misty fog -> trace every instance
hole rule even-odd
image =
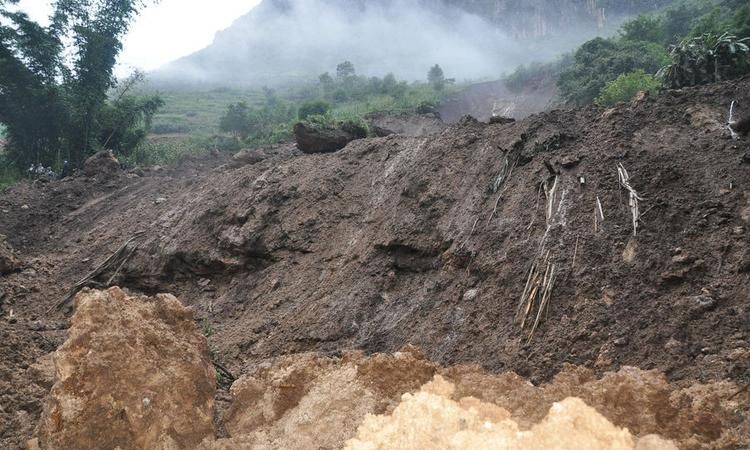
[[[436,63],[442,66],[447,76],[458,80],[496,78],[523,63],[548,60],[572,48],[595,35],[606,31],[597,26],[596,11],[576,11],[577,17],[565,17],[567,30],[548,31],[563,22],[555,7],[548,11],[530,7],[519,7],[510,25],[507,21],[491,21],[440,1],[379,0],[374,2],[334,0],[266,0],[254,10],[234,23],[232,27],[217,34],[215,41],[210,47],[170,64],[153,75],[156,80],[168,79],[216,84],[273,84],[295,80],[308,80],[324,72],[334,72],[337,64],[344,60],[352,60],[359,74],[380,76],[391,71],[401,79],[413,80],[424,79],[428,68]],[[613,18],[608,25],[613,28],[617,19]]]

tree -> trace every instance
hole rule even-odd
[[[243,139],[247,138],[251,131],[251,110],[245,102],[240,102],[236,104],[230,104],[226,113],[221,117],[219,126],[222,131],[231,133],[235,137],[239,137]],[[254,123],[257,128],[257,121],[258,123],[257,113],[253,114]]]
[[[431,68],[428,73],[428,81],[432,86],[435,90],[440,91],[444,88],[445,84],[445,80],[444,73],[441,67],[437,64]]]
[[[342,80],[346,80],[355,77],[356,73],[354,65],[348,60],[337,65],[336,71],[336,75],[338,79]]]
[[[112,70],[122,47],[122,40],[132,20],[148,2],[144,0],[57,0],[49,26],[42,26],[30,20],[25,13],[11,11],[9,7],[18,0],[0,0],[0,79],[0,123],[5,125],[8,138],[7,149],[16,166],[23,169],[32,163],[59,165],[64,158],[78,165],[90,154],[99,149],[109,135],[103,131],[103,112],[108,104],[108,91],[117,85]]]
[[[649,15],[639,15],[639,16],[624,23],[619,32],[623,40],[634,41],[644,41],[658,43],[662,44],[665,40],[665,34],[663,21],[661,17]]]
[[[323,88],[324,95],[328,96],[333,92],[335,87],[333,79],[327,71],[319,76],[319,81]]]

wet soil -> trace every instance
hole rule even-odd
[[[140,231],[137,249],[118,273],[106,272],[94,280],[99,286],[110,282],[137,293],[172,292],[196,311],[216,359],[237,374],[251,372],[269,358],[310,351],[333,356],[352,349],[390,353],[409,343],[420,347],[430,360],[443,364],[474,363],[494,372],[513,371],[537,384],[550,379],[567,362],[601,373],[625,366],[662,370],[672,382],[750,381],[750,167],[742,158],[750,149],[747,139],[732,140],[724,126],[731,101],[750,106],[750,79],[675,92],[606,110],[597,106],[537,114],[515,123],[490,125],[466,118],[433,135],[420,137],[398,135],[354,141],[341,151],[326,155],[303,155],[291,146],[269,150],[266,160],[238,167],[225,154],[194,158],[172,168],[118,174],[110,179],[74,178],[51,182],[23,183],[0,195],[0,230],[21,261],[21,270],[0,277],[0,446],[13,448],[30,435],[41,411],[45,380],[31,381],[26,370],[64,341],[71,304],[49,311],[82,278]],[[536,271],[547,290],[547,307],[539,313],[540,294],[523,321],[526,304],[519,306]],[[624,168],[640,201],[635,235],[629,193],[619,182],[618,167]]]

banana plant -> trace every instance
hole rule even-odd
[[[739,39],[734,35],[727,33],[719,35],[712,33],[707,33],[697,37],[686,39],[670,49],[671,63],[660,70],[657,75],[662,79],[665,86],[673,89],[696,85],[722,81],[740,76],[750,71],[750,38]]]

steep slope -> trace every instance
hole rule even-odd
[[[167,66],[153,75],[155,81],[174,80],[192,82],[273,84],[296,79],[314,79],[318,74],[333,70],[342,60],[351,60],[362,74],[383,76],[387,71],[408,79],[423,79],[429,67],[436,63],[443,65],[448,76],[460,79],[497,76],[523,62],[546,59],[571,48],[621,20],[625,16],[663,5],[667,0],[616,2],[596,2],[581,0],[521,2],[517,0],[483,1],[449,0],[423,0],[416,2],[399,0],[355,1],[333,0],[267,0],[218,35],[212,45]]]
[[[0,231],[19,257],[24,270],[0,278],[0,309],[4,324],[0,353],[6,362],[0,392],[18,424],[38,413],[39,404],[17,400],[19,378],[36,357],[64,340],[66,308],[50,310],[73,285],[134,236],[139,246],[118,272],[108,271],[95,280],[150,294],[168,291],[195,308],[206,329],[214,355],[235,373],[250,372],[268,358],[309,351],[337,354],[346,349],[392,352],[409,343],[420,346],[430,360],[446,364],[472,362],[494,371],[512,370],[536,383],[550,378],[567,362],[602,371],[628,366],[662,370],[672,380],[732,380],[742,385],[750,372],[748,303],[750,286],[750,167],[742,161],[748,142],[730,140],[723,126],[731,100],[750,105],[750,78],[718,85],[672,92],[608,110],[596,107],[540,114],[512,124],[487,125],[467,118],[434,135],[418,138],[397,135],[356,141],[333,155],[302,155],[292,148],[270,149],[266,160],[234,169],[211,159],[187,161],[182,167],[103,180],[80,178],[51,183],[23,184],[0,196]],[[618,182],[618,169],[628,171],[628,184],[637,194],[640,212],[635,235],[632,212],[636,199]]]

